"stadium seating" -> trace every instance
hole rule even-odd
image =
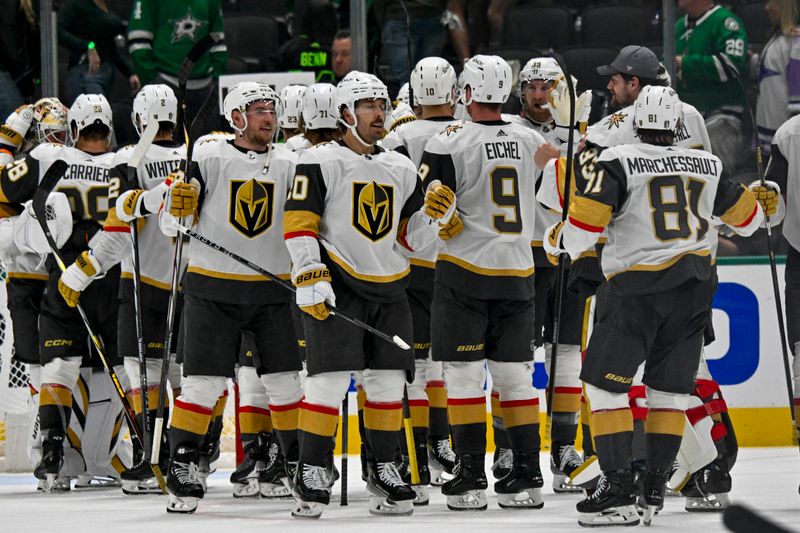
[[[286,15],[284,0],[223,0],[222,5],[224,15],[237,15],[248,14],[260,16],[283,17]]]
[[[511,8],[505,15],[501,41],[503,46],[514,47],[531,47],[543,49],[557,49],[574,42],[574,14],[570,9],[559,5],[555,5],[547,7],[523,6]]]
[[[275,69],[275,57],[279,48],[279,24],[274,18],[258,16],[226,16],[224,20],[226,41],[228,54],[239,58],[247,64],[249,72],[261,72]]]
[[[612,4],[608,5],[597,5],[586,8],[582,13],[581,35],[584,43],[623,46],[633,43],[644,44],[649,43],[657,39],[660,26],[654,27],[655,12],[648,8],[640,6]]]

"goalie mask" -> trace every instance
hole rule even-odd
[[[67,108],[56,98],[42,98],[35,103],[33,109],[33,125],[29,132],[28,139],[30,149],[43,143],[65,144],[68,138],[68,124],[67,120],[68,112]]]
[[[147,85],[139,91],[134,99],[131,117],[134,127],[140,136],[141,136],[151,119],[160,122],[167,122],[174,125],[177,121],[177,115],[178,101],[172,89],[166,85]]]
[[[254,102],[259,101],[272,102],[274,106],[274,112],[280,117],[282,113],[282,103],[280,98],[271,87],[263,83],[255,82],[241,82],[233,87],[228,93],[223,102],[223,109],[225,117],[233,129],[240,134],[247,128],[247,119],[246,112],[249,105]],[[233,111],[239,111],[244,121],[244,126],[240,128],[235,125],[233,118]]]

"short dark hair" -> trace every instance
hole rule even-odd
[[[675,135],[673,131],[664,130],[642,129],[637,129],[636,132],[637,136],[643,143],[660,146],[670,146],[674,145]]]
[[[159,128],[156,135],[163,135],[168,134],[172,135],[176,127],[176,123],[165,121],[159,121]]]
[[[350,29],[342,29],[338,31],[337,31],[335,35],[334,36],[334,41],[337,40],[352,38]]]

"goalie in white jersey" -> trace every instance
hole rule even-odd
[[[166,483],[170,496],[167,510],[173,512],[193,512],[204,493],[203,485],[196,475],[203,440],[215,407],[226,392],[226,378],[233,377],[239,351],[239,335],[241,331],[251,332],[260,357],[259,373],[267,390],[275,433],[281,449],[289,462],[297,459],[297,417],[301,391],[298,372],[302,367],[292,322],[289,291],[212,248],[193,243],[184,286],[184,304],[181,328],[184,378],[181,394],[175,401],[170,431],[171,461]],[[289,277],[290,257],[283,242],[283,206],[294,172],[296,155],[284,147],[273,143],[281,101],[276,93],[263,83],[243,82],[235,86],[227,95],[223,104],[226,117],[236,133],[234,140],[206,139],[195,144],[193,167],[187,171],[191,183],[177,182],[171,186],[167,205],[162,213],[162,230],[172,235],[174,217],[194,216],[196,232],[282,277]]]
[[[540,508],[544,504],[539,490],[543,483],[539,463],[539,425],[538,394],[532,385],[534,306],[534,265],[530,245],[534,232],[536,170],[532,155],[545,141],[538,133],[501,121],[500,109],[512,90],[511,69],[501,57],[477,55],[464,66],[462,97],[473,122],[450,125],[427,143],[419,171],[429,181],[440,181],[456,193],[464,231],[443,242],[437,258],[432,311],[432,354],[434,361],[442,361],[448,394],[448,413],[458,466],[455,478],[442,486],[450,509],[487,509],[484,461],[486,446],[485,366],[487,362],[497,392],[514,457],[512,470],[494,485],[501,507]]]
[[[438,245],[434,244],[428,248],[416,251],[410,254],[411,269],[409,285],[407,292],[413,318],[416,377],[407,387],[421,487],[415,487],[419,500],[427,501],[427,490],[423,487],[429,483],[442,484],[441,472],[452,474],[455,457],[450,446],[446,399],[441,363],[430,360],[431,334],[430,328],[435,268]],[[452,66],[444,59],[437,57],[428,57],[419,61],[412,72],[410,82],[416,102],[422,110],[419,119],[399,125],[380,142],[384,148],[394,150],[407,156],[415,166],[419,167],[425,147],[430,138],[450,126],[459,122],[452,116],[456,100],[456,75]],[[439,234],[443,240],[454,237],[463,227],[457,214],[447,229]]]
[[[672,88],[649,86],[642,89],[636,101],[634,120],[640,143],[608,148],[595,158],[578,159],[574,197],[570,200],[568,222],[555,225],[548,233],[548,252],[556,255],[567,251],[573,259],[592,246],[607,227],[609,237],[600,262],[607,282],[581,373],[592,409],[592,430],[599,461],[605,477],[592,495],[578,504],[580,525],[638,524],[631,467],[633,423],[627,394],[640,363],[645,362],[644,379],[649,410],[646,425],[647,448],[642,501],[646,524],[663,502],[665,486],[681,442],[690,393],[694,390],[694,374],[701,354],[704,332],[713,289],[711,266],[711,217],[716,217],[742,235],[754,233],[764,216],[752,192],[723,178],[721,160],[705,152],[674,147],[682,106]]]
[[[348,389],[353,371],[362,371],[365,394],[364,420],[371,457],[367,465],[371,512],[382,514],[411,514],[415,492],[401,479],[394,462],[397,434],[401,427],[403,391],[407,373],[414,370],[413,354],[334,317],[330,319],[327,304],[337,303],[340,311],[403,339],[411,339],[412,323],[406,291],[409,269],[407,253],[430,246],[454,209],[452,192],[441,186],[432,188],[425,197],[414,166],[405,156],[375,146],[383,133],[383,122],[390,106],[386,86],[373,75],[352,71],[337,85],[337,106],[344,135],[342,141],[322,144],[306,150],[300,156],[292,190],[286,205],[284,236],[292,258],[297,303],[302,311],[308,375],[300,418],[301,444],[300,461],[294,481],[295,516],[318,517],[331,499],[326,463],[339,417],[339,406]]]

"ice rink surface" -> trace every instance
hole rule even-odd
[[[543,509],[507,511],[498,507],[490,485],[488,512],[449,512],[438,489],[432,488],[430,506],[416,508],[411,517],[373,517],[368,512],[368,497],[360,475],[358,456],[350,456],[350,506],[339,507],[339,485],[335,486],[332,503],[319,520],[298,520],[290,516],[290,502],[232,498],[228,471],[218,471],[209,479],[209,492],[194,515],[168,515],[165,511],[166,496],[123,496],[119,489],[86,491],[55,495],[36,494],[34,478],[28,474],[0,474],[0,531],[7,533],[42,531],[169,533],[189,532],[200,533],[310,531],[339,532],[369,531],[384,533],[456,533],[514,531],[545,533],[553,531],[588,531],[577,525],[575,505],[580,495],[555,495],[552,491],[547,454],[542,454],[542,461],[545,484]],[[752,448],[741,450],[733,474],[732,501],[755,509],[787,528],[800,533],[800,455],[796,448]],[[710,533],[725,530],[719,514],[691,514],[683,511],[683,498],[667,498],[664,511],[655,517],[652,532]],[[631,531],[631,528],[604,528],[599,531]]]

